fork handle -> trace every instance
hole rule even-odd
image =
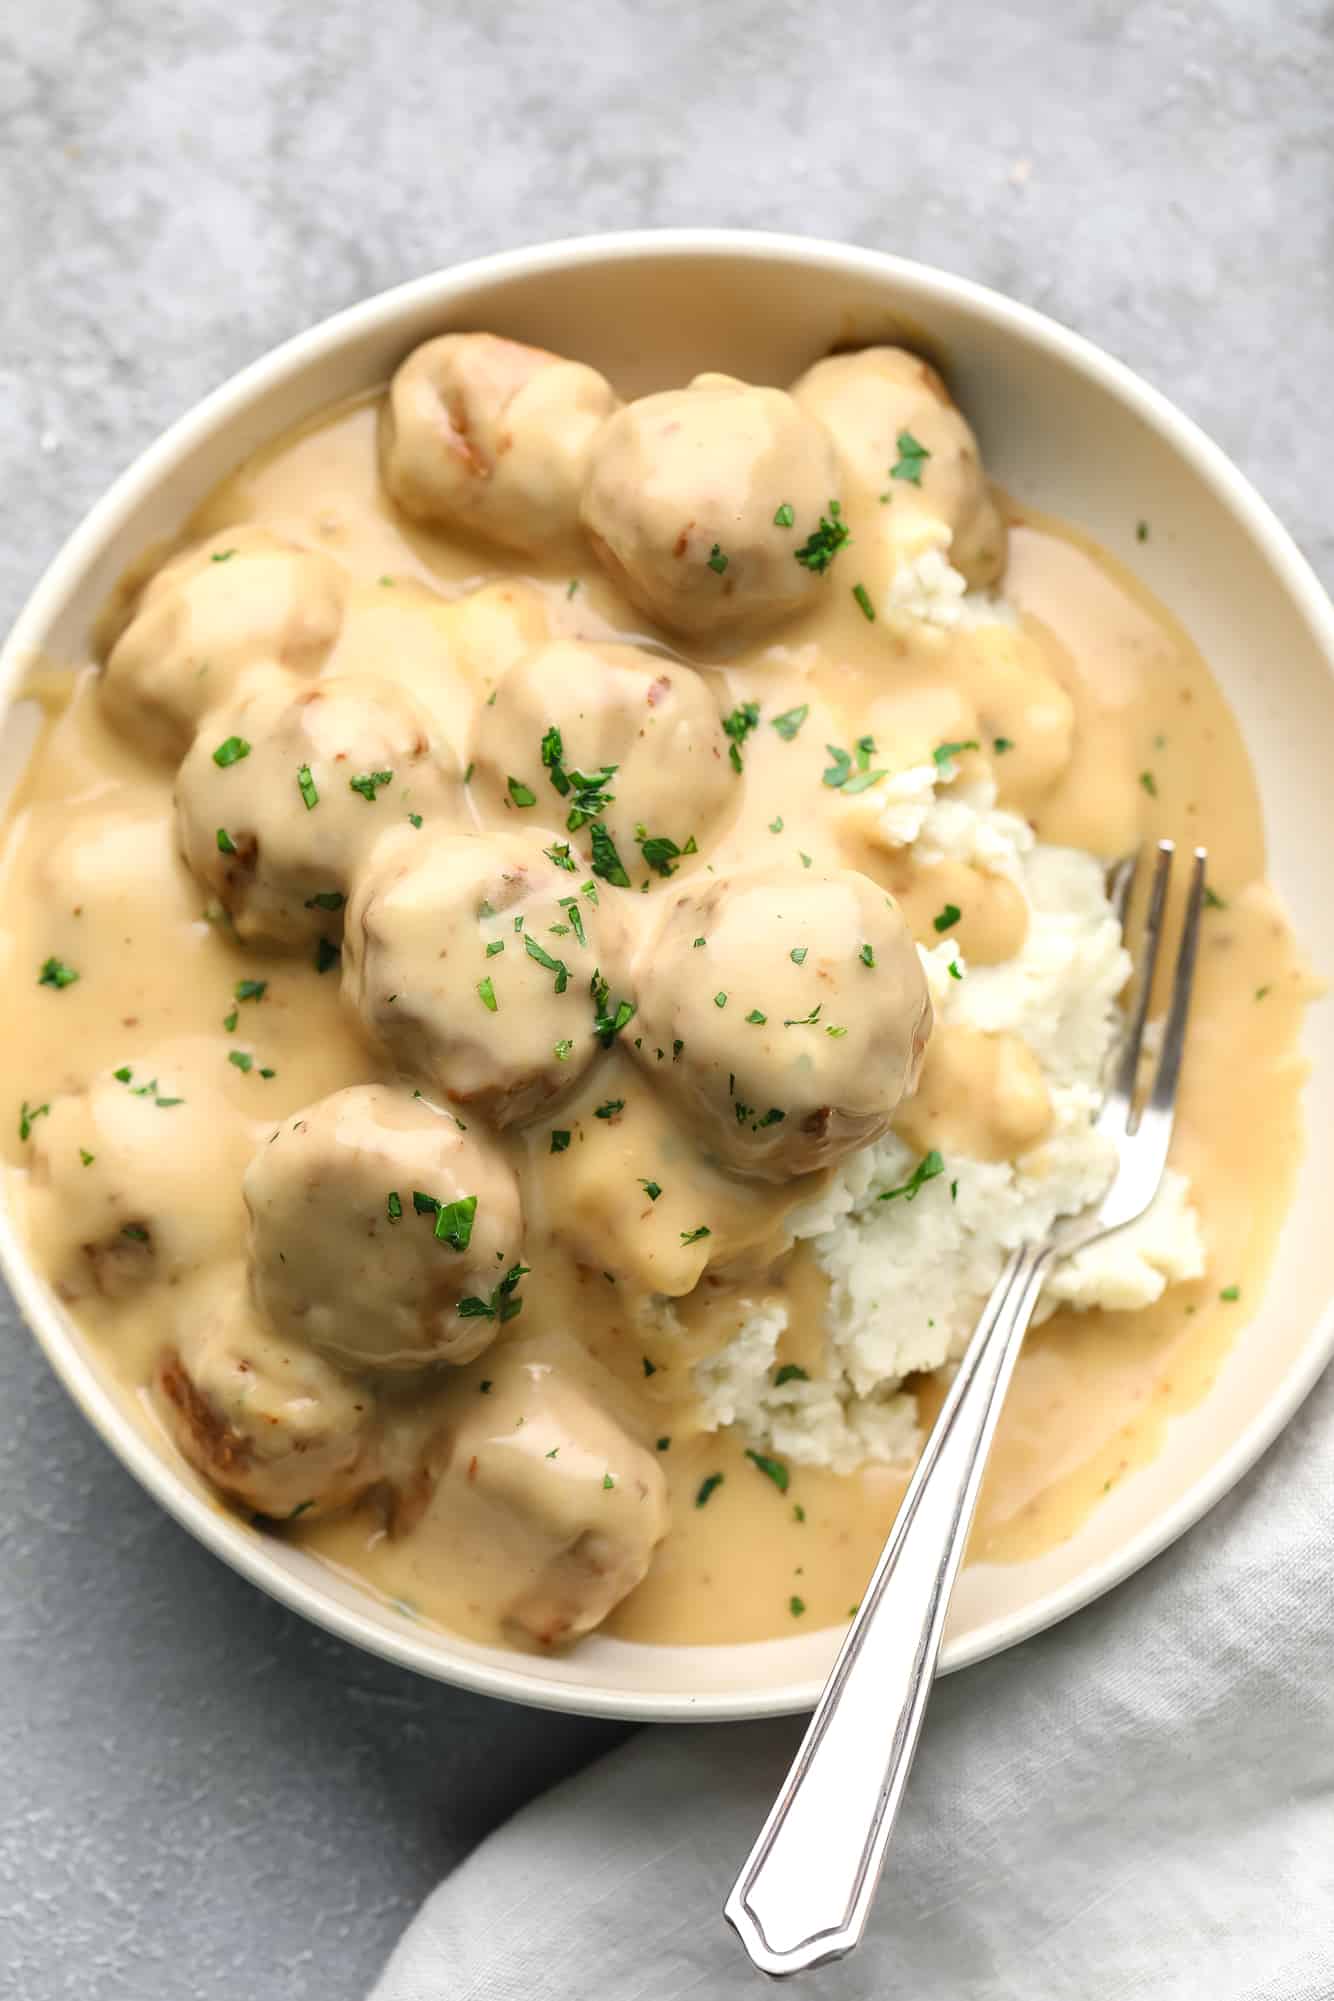
[[[773,1977],[789,1975],[842,1957],[857,1945],[865,1926],[917,1744],[947,1612],[1002,1402],[1052,1254],[1050,1246],[1025,1244],[1012,1254],[989,1298],[914,1474],[884,1550],[776,1803],[724,1907],[753,1965]]]

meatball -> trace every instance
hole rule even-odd
[[[577,529],[579,501],[593,439],[618,403],[610,384],[593,369],[536,348],[486,334],[450,334],[419,346],[395,372],[384,412],[380,444],[383,479],[390,496],[413,518],[451,530],[471,533],[527,556],[571,540]]]
[[[250,1219],[251,1281],[256,1300],[277,1330],[349,1368],[400,1370],[471,1359],[487,1346],[504,1318],[515,1318],[522,1229],[520,1199],[514,1174],[484,1136],[404,1090],[379,1084],[346,1088],[294,1114],[253,1154],[242,1184]]]
[[[434,1507],[446,1522],[452,1506],[473,1525],[487,1511],[502,1561],[496,1571],[514,1575],[517,1589],[504,1611],[505,1623],[546,1647],[570,1640],[596,1627],[642,1579],[669,1525],[665,1477],[655,1457],[632,1439],[575,1375],[550,1360],[544,1346],[512,1348],[487,1364],[490,1392],[460,1402],[460,1416],[446,1431],[447,1464]]]
[[[394,826],[455,820],[461,811],[459,776],[453,752],[432,737],[426,720],[409,698],[384,681],[348,677],[327,680],[296,696],[269,686],[211,714],[177,775],[176,814],[182,853],[193,875],[220,899],[243,941],[297,947],[321,937],[336,938],[342,927],[342,908],[354,874],[377,839]]]
[[[950,561],[975,588],[995,583],[1004,570],[1007,551],[1007,527],[989,492],[975,436],[934,368],[921,358],[901,348],[876,347],[819,361],[795,383],[791,393],[804,412],[823,425],[832,437],[847,468],[872,495],[889,497],[883,514],[894,543],[910,555],[919,552],[922,527],[938,522],[950,531]]]
[[[664,661],[631,646],[556,641],[523,658],[503,677],[493,705],[481,707],[475,740],[476,792],[487,811],[562,826],[587,853],[592,821],[606,826],[623,872],[671,874],[691,841],[700,848],[735,804],[738,790],[716,704],[702,679],[691,668]]]
[[[156,1280],[177,1285],[231,1247],[243,1223],[238,1182],[253,1145],[252,1129],[219,1092],[197,1080],[183,1081],[174,1064],[136,1061],[96,1080],[88,1089],[51,1099],[49,1112],[33,1119],[27,1207],[29,1229],[39,1262],[61,1299],[121,1298]]]
[[[1068,771],[1075,743],[1075,703],[1057,677],[1055,653],[1030,628],[999,623],[982,625],[970,633],[968,647],[959,649],[954,671],[964,679],[976,706],[979,738],[991,756],[1001,806],[1026,816],[1036,810]]]
[[[371,1392],[299,1343],[288,1344],[257,1321],[238,1267],[227,1266],[201,1297],[186,1300],[179,1314],[177,1341],[160,1356],[153,1378],[154,1401],[183,1457],[228,1498],[274,1520],[330,1512],[358,1500],[378,1477],[375,1407]]]
[[[914,1086],[933,1018],[923,971],[907,925],[891,897],[855,871],[791,873],[770,866],[696,880],[659,900],[664,919],[644,938],[631,971],[639,992],[640,1057],[674,1098],[707,1147],[734,1170],[778,1182],[820,1168],[884,1135],[897,1104]],[[658,1046],[672,1048],[674,1061],[658,1064]]]
[[[732,634],[788,618],[815,602],[826,585],[817,560],[804,560],[809,538],[838,520],[837,462],[828,436],[783,392],[705,373],[683,390],[664,391],[628,405],[608,424],[595,447],[581,515],[598,557],[631,601],[668,629],[688,635]]]
[[[341,568],[325,555],[302,549],[256,527],[235,527],[219,533],[177,555],[155,574],[140,596],[132,618],[110,651],[100,684],[102,708],[118,732],[157,757],[174,764],[184,755],[206,710],[235,696],[239,682],[257,671],[286,684],[317,675],[340,632],[346,581]]]
[[[454,835],[441,830],[419,839],[401,836],[378,851],[349,903],[345,936],[344,992],[405,1075],[422,1079],[454,1105],[473,1108],[499,1126],[528,1120],[575,1084],[630,1003],[616,975],[625,951],[615,891],[556,865],[543,850],[541,834]]]

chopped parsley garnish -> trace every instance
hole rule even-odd
[[[75,983],[80,977],[77,971],[56,957],[48,957],[40,968],[37,984],[61,990]]]
[[[515,1318],[522,1310],[522,1300],[515,1296],[521,1279],[531,1269],[519,1262],[511,1267],[485,1300],[470,1294],[459,1301],[457,1311],[461,1317],[493,1319],[503,1323]],[[484,1393],[491,1387],[488,1382],[481,1385]]]
[[[777,509],[773,518],[773,525],[785,528],[791,528],[794,524],[795,516],[791,504],[784,502]]]
[[[1146,520],[1140,519],[1136,525],[1136,539],[1141,543],[1146,542],[1149,538],[1149,525]]]
[[[1256,988],[1254,997],[1257,1002],[1262,1001],[1272,990],[1270,984],[1266,984]]]
[[[1222,910],[1228,907],[1226,902],[1211,887],[1206,885],[1203,894],[1203,902],[1205,907],[1215,909]]]
[[[604,1471],[602,1483],[603,1490],[610,1490],[614,1488],[615,1482],[609,1471]]]
[[[799,966],[803,965],[807,957],[808,947],[798,947],[790,949],[789,956],[791,962]]]
[[[267,990],[268,980],[243,979],[236,984],[234,991],[235,998],[238,1002],[257,1001],[262,999]]]
[[[567,600],[572,599],[576,594],[579,588],[580,581],[577,577],[571,579],[567,585],[566,594]]]
[[[656,1450],[659,1452],[665,1452],[670,1448],[671,1440],[670,1435],[658,1438],[656,1442]]]
[[[635,1004],[627,1000],[618,1001],[613,1009],[609,1004],[609,986],[597,969],[589,983],[595,1011],[593,1030],[604,1048],[610,1048],[614,1039],[628,1024],[636,1012]]]
[[[37,1118],[50,1113],[50,1102],[30,1107],[26,1100],[22,1102],[18,1130],[19,1139],[26,1142],[30,1137],[33,1124]]]
[[[574,1045],[572,1040],[562,1039],[553,1045],[553,1053],[558,1061],[566,1061],[573,1052]]]
[[[131,1080],[132,1076],[132,1069],[128,1066],[122,1066],[112,1073],[115,1079],[128,1084]]]
[[[536,793],[525,783],[511,775],[507,777],[507,789],[511,800],[517,807],[528,808],[536,805]]]
[[[555,790],[564,798],[573,797],[567,820],[567,830],[574,832],[605,811],[615,797],[607,788],[617,769],[617,765],[604,765],[592,774],[576,770],[567,772],[563,764],[564,750],[560,729],[553,725],[548,727],[541,740],[541,757]]]
[[[825,1033],[832,1038],[838,1039],[846,1036],[848,1032],[847,1026],[830,1025],[826,1025]]]
[[[806,1521],[806,1513],[804,1508],[800,1503],[795,1503],[793,1507],[793,1518],[796,1523],[803,1523]]]
[[[275,1077],[277,1073],[273,1068],[265,1067],[261,1067],[258,1073],[262,1080],[270,1080]],[[159,1103],[165,1102],[160,1100]]]
[[[594,873],[615,886],[628,888],[630,884],[628,875],[621,860],[613,839],[602,821],[594,820],[590,825],[591,865]]]
[[[948,962],[946,969],[948,976],[955,981],[962,981],[964,976],[957,957]]]
[[[571,1139],[571,1131],[563,1129],[552,1129],[550,1136],[550,1144],[549,1151],[552,1155],[561,1153],[568,1149]]]
[[[150,1234],[144,1226],[137,1224],[128,1224],[123,1226],[120,1233],[122,1237],[140,1243],[148,1243]]]
[[[728,1000],[728,995],[726,991],[721,990],[714,994],[714,1003],[715,1007],[722,1009],[726,1007]]]
[[[689,1245],[708,1237],[712,1234],[709,1227],[700,1225],[689,1231],[680,1232],[681,1241],[683,1245]]]
[[[746,1016],[747,1023],[753,1025],[764,1025],[767,1021],[767,1014],[757,1009],[752,1009]]]
[[[392,1191],[387,1195],[386,1208],[389,1221],[395,1223],[401,1220],[403,1212],[401,1198],[397,1191]]]
[[[774,1387],[780,1387],[791,1381],[808,1381],[809,1377],[807,1372],[797,1364],[789,1363],[781,1366],[774,1375]]]
[[[817,1003],[806,1017],[785,1019],[783,1026],[806,1025],[813,1025],[818,1022],[822,1009],[822,1003]]]
[[[739,774],[743,771],[741,747],[750,733],[759,725],[759,705],[752,701],[738,705],[723,720],[723,730],[730,740],[728,756],[734,770]]]
[[[897,1187],[880,1193],[877,1199],[883,1202],[903,1197],[909,1202],[913,1201],[926,1183],[942,1174],[944,1170],[944,1161],[939,1151],[933,1148],[920,1160],[907,1181]]]
[[[932,454],[906,429],[899,432],[895,443],[899,455],[888,476],[920,487],[922,482],[922,467]]]
[[[313,778],[310,766],[303,763],[298,769],[297,778],[298,787],[307,810],[313,810],[319,800],[319,794]]]
[[[780,1108],[772,1107],[752,1126],[752,1130],[761,1130],[772,1126],[785,1120],[787,1114]]]
[[[466,1251],[470,1242],[478,1198],[473,1194],[438,1206],[433,1234],[436,1240],[446,1243],[457,1252]]]
[[[557,842],[543,851],[546,856],[558,868],[571,873],[576,872],[576,863],[573,857],[568,843]]]
[[[834,763],[822,773],[823,783],[832,789],[841,789],[847,796],[862,792],[886,776],[886,769],[870,769],[876,746],[871,736],[863,736],[857,740],[853,754],[828,743],[826,748]]]
[[[493,1383],[491,1379],[483,1379],[479,1385],[479,1393],[484,1395],[490,1394],[493,1388]]]
[[[409,821],[415,829],[420,829],[423,824],[423,820],[422,815],[411,811],[407,816]]]
[[[993,751],[997,754],[1004,754],[1014,748],[1014,741],[1002,736],[993,739]]]
[[[95,1157],[93,1153],[80,1146],[79,1151],[81,1163],[86,1167],[94,1163]]]
[[[790,1479],[788,1468],[782,1461],[762,1454],[752,1449],[747,1449],[745,1455],[756,1467],[762,1473],[773,1482],[780,1492],[787,1492]]]
[[[698,1489],[695,1500],[695,1507],[702,1507],[707,1503],[714,1492],[723,1482],[725,1476],[720,1472],[715,1472],[705,1478]]]
[[[224,550],[212,552],[211,559],[212,563],[221,563],[231,560],[237,553],[236,548],[229,548]]]
[[[621,1099],[613,1099],[604,1102],[596,1107],[594,1115],[598,1119],[610,1122],[618,1116],[625,1108],[625,1101]]]
[[[651,1202],[656,1202],[661,1195],[662,1191],[660,1184],[653,1180],[640,1178],[640,1184]]]
[[[961,909],[955,904],[947,903],[933,919],[933,927],[938,934],[942,934],[949,930],[960,921],[962,914]]]
[[[239,1050],[233,1050],[228,1053],[228,1061],[235,1067],[243,1073],[249,1073],[253,1066],[253,1058],[250,1053]]]
[[[795,560],[813,573],[824,574],[829,568],[835,556],[850,540],[849,530],[841,518],[841,504],[836,500],[830,499],[827,515],[821,514],[818,526],[801,546],[793,552]]]
[[[462,782],[465,786],[471,783],[475,770],[475,760],[470,760],[464,772]]]
[[[1219,1296],[1220,1300],[1229,1303],[1234,1303],[1240,1299],[1240,1287],[1236,1284],[1232,1284],[1220,1291]]]
[[[568,968],[564,962],[551,956],[529,933],[525,932],[522,936],[527,955],[540,966],[554,975],[554,990],[557,995],[565,993],[568,983]]]
[[[482,1003],[487,1010],[493,1013],[498,1012],[498,1004],[495,993],[492,979],[488,976],[477,982],[476,990]]]
[[[697,852],[697,844],[693,836],[688,839],[684,849],[668,836],[649,836],[641,823],[636,829],[636,839],[647,865],[665,878],[675,873],[675,864],[681,856]]]
[[[938,768],[942,768],[963,753],[980,750],[980,743],[975,739],[966,741],[946,742],[936,746],[932,753],[933,761]]]
[[[789,1598],[789,1609],[793,1617],[803,1616],[807,1608],[803,1599],[794,1594]]]
[[[1139,783],[1146,793],[1152,798],[1157,798],[1158,794],[1156,779],[1151,771],[1146,770],[1139,773]]]
[[[583,924],[582,914],[575,896],[559,898],[560,907],[566,911],[569,922],[568,928],[572,930],[580,947],[586,947],[587,939]]]
[[[812,857],[808,854],[799,850],[798,853],[803,866],[809,869],[812,865]]]
[[[434,1216],[438,1211],[440,1205],[438,1199],[428,1194],[418,1190],[413,1193],[413,1205],[415,1213],[423,1215],[428,1214]]]
[[[504,952],[506,942],[501,938],[487,943],[485,949],[485,958],[491,958]]]
[[[775,834],[783,832],[784,823],[781,814],[769,823],[769,831]]]
[[[324,974],[341,963],[341,952],[328,939],[321,937],[317,942],[315,964],[318,973]]]
[[[876,617],[875,610],[866,587],[859,581],[853,588],[852,594],[864,616],[870,622],[874,622]]]
[[[869,943],[863,943],[858,956],[860,962],[869,968],[874,969],[876,965],[876,960],[873,946]]]
[[[346,900],[344,894],[335,890],[318,892],[305,902],[304,907],[308,909],[316,908],[335,913],[344,906]]]
[[[722,551],[719,544],[715,542],[707,559],[708,567],[717,574],[721,575],[727,570],[729,558]]]
[[[251,744],[238,735],[231,735],[214,749],[212,756],[215,765],[221,768],[226,768],[244,759],[250,754]]]
[[[219,827],[216,832],[216,840],[218,851],[227,855],[234,855],[238,851],[231,837],[225,828]]]
[[[392,782],[393,774],[391,770],[376,770],[349,779],[349,788],[362,796],[370,803],[374,803],[378,790],[385,788]]]
[[[771,719],[771,725],[784,740],[789,741],[794,739],[809,715],[809,704],[803,704]]]
[[[657,1365],[652,1362],[646,1355],[641,1357],[644,1378],[648,1379],[657,1373]]]

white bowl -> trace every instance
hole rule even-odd
[[[989,471],[1020,496],[1080,524],[1135,567],[1193,633],[1241,721],[1262,786],[1275,880],[1317,967],[1334,967],[1334,907],[1325,876],[1334,833],[1334,611],[1284,530],[1228,460],[1184,417],[1125,368],[1040,315],[963,280],[884,255],[788,236],[681,230],[587,238],[483,259],[383,294],[290,341],[210,395],[140,458],[83,521],[41,581],[0,658],[0,704],[7,705],[34,655],[86,659],[92,619],[128,563],[179,526],[215,483],[256,447],[335,400],[382,383],[413,344],[448,328],[488,328],[572,354],[604,370],[629,394],[683,379],[704,367],[784,383],[831,346],[897,337],[929,347],[981,435]],[[812,1705],[837,1649],[841,1628],[763,1644],[651,1649],[594,1636],[564,1659],[532,1659],[410,1625],[359,1587],[223,1511],[161,1441],[137,1425],[102,1365],[28,1263],[9,1215],[1,1215],[0,1261],[26,1317],[74,1399],[135,1475],[203,1543],[279,1600],[356,1644],[429,1675],[517,1701],[623,1718],[730,1719],[798,1711]],[[968,1569],[956,1596],[943,1665],[952,1669],[1026,1638],[1109,1588],[1169,1543],[1227,1491],[1289,1419],[1334,1350],[1334,1243],[1325,1191],[1334,1183],[1334,1037],[1326,1009],[1310,1016],[1309,1152],[1266,1296],[1202,1403],[1173,1422],[1159,1457],[1119,1486],[1072,1540],[1033,1563]],[[1135,520],[1151,510],[1153,540],[1135,545]]]

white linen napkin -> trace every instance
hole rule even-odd
[[[1253,1475],[1187,1538],[1128,1584],[1060,1628],[938,1686],[868,1937],[853,1959],[796,1980],[801,1996],[885,2001],[1319,2001],[1334,1996],[1334,1379],[1327,1380]],[[648,1731],[517,1814],[432,1894],[390,1960],[372,2001],[701,2001],[758,1991],[759,1982],[719,1912],[803,1727],[795,1721]]]

